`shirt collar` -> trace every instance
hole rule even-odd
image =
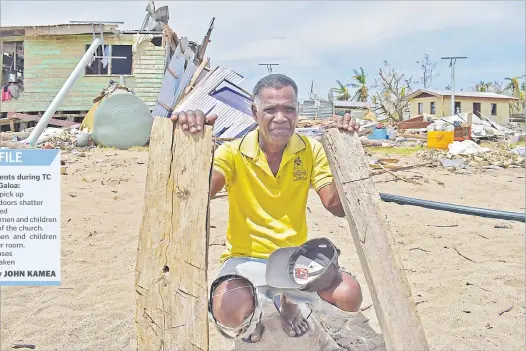
[[[256,158],[260,151],[259,144],[259,127],[245,135],[241,141],[239,148],[240,152],[246,156],[252,158]],[[296,133],[294,133],[288,143],[284,151],[284,159],[287,154],[295,154],[305,149],[306,145],[305,141]]]

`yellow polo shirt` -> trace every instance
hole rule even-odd
[[[276,248],[301,245],[307,240],[306,206],[310,184],[316,191],[331,183],[333,178],[325,152],[320,142],[294,133],[285,149],[278,173],[274,176],[269,166],[265,155],[260,149],[258,139],[258,130],[256,129],[241,139],[221,145],[215,152],[213,170],[223,175],[225,179],[229,202],[229,216],[226,237],[226,250],[221,257],[221,263],[229,257],[244,256],[267,259]]]

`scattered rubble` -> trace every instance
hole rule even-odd
[[[76,129],[62,128],[58,129],[57,127],[57,131],[48,139],[42,142],[38,147],[45,149],[56,149],[67,150],[86,151],[96,147],[95,143],[90,138],[88,134],[80,131]]]
[[[416,152],[416,156],[428,161],[432,161],[437,166],[444,164],[444,165],[444,167],[453,169],[460,168],[467,166],[479,169],[490,166],[496,166],[500,168],[521,167],[526,167],[525,157],[509,151],[505,149],[495,149],[491,148],[487,152],[472,154],[460,154],[454,155],[445,150],[424,149],[420,151]],[[444,162],[444,160],[457,160],[462,162],[462,164],[451,164],[451,162]]]

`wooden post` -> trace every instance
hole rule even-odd
[[[331,129],[324,135],[323,142],[344,208],[349,226],[370,291],[374,304],[377,317],[382,330],[387,350],[413,351],[429,349],[425,334],[418,316],[401,260],[396,250],[390,227],[381,211],[379,204],[381,200],[372,181],[366,156],[358,136],[343,132],[336,129]]]
[[[472,127],[472,120],[473,112],[468,112],[467,117],[467,125],[468,127]],[[480,116],[476,116],[479,117],[480,119]]]
[[[140,230],[136,266],[136,287],[137,307],[136,312],[137,344],[138,350],[208,350],[207,275],[208,247],[208,215],[210,180],[213,152],[212,128],[207,126],[201,135],[195,136],[183,131],[178,127],[174,129],[174,124],[169,118],[156,117],[152,127],[142,222]]]

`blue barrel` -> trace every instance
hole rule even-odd
[[[388,136],[387,129],[383,128],[375,128],[373,131],[373,133],[369,134],[368,139],[388,139]]]

